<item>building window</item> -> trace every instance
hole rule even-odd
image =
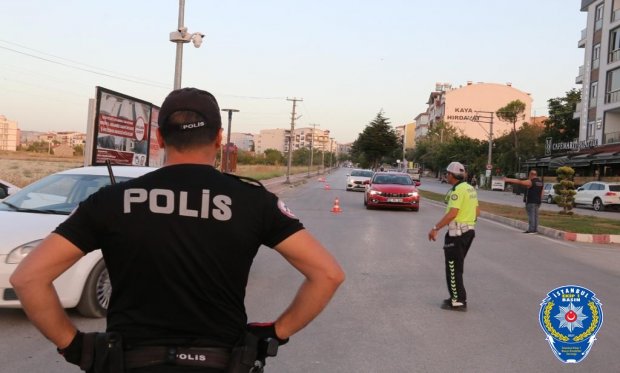
[[[600,56],[601,48],[600,44],[601,43],[597,44],[593,47],[592,64],[592,69],[597,69],[599,68],[600,60]]]
[[[611,21],[613,22],[619,20],[620,20],[620,0],[614,0],[613,3],[612,8]]]
[[[593,82],[591,83],[590,94],[589,107],[591,108],[597,106],[597,92],[598,82]]]
[[[612,103],[620,101],[620,69],[615,69],[607,72],[606,91],[605,103]]]
[[[610,31],[609,59],[609,63],[620,60],[620,28],[617,28]]]
[[[594,138],[595,134],[595,122],[593,121],[589,122],[588,121],[587,128],[587,133],[586,131],[587,140],[592,139]]]
[[[595,31],[601,29],[602,27],[603,15],[603,11],[604,3],[598,4],[595,10]]]

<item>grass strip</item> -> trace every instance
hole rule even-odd
[[[588,234],[620,234],[620,221],[616,220],[584,215],[572,214],[574,215],[562,215],[557,212],[539,210],[539,225],[550,228],[568,232]],[[524,208],[479,201],[481,210],[488,213],[526,222],[528,221],[527,215]],[[419,190],[420,195],[425,198],[443,203],[445,195],[428,191]]]

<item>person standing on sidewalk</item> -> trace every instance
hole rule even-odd
[[[479,214],[479,208],[476,190],[465,181],[466,175],[465,167],[460,162],[451,162],[447,168],[447,182],[453,186],[446,196],[446,212],[439,222],[428,233],[429,240],[435,241],[439,230],[445,226],[449,226],[444,238],[444,246],[446,279],[450,297],[442,302],[441,309],[463,311],[467,311],[467,298],[463,280],[464,260],[475,236],[474,228]]]
[[[541,204],[543,191],[543,182],[537,175],[537,170],[530,170],[528,179],[522,180],[511,178],[505,178],[504,182],[525,186],[527,190],[524,196],[525,207],[528,217],[528,229],[522,233],[531,234],[538,234],[538,222],[539,208]]]

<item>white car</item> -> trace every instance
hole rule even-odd
[[[4,180],[0,180],[0,201],[8,196],[13,194],[22,189]]]
[[[620,183],[614,182],[604,182],[597,181],[593,182],[589,182],[578,188],[574,199],[575,205],[587,205],[592,206],[595,211],[602,211],[611,206],[620,207]]]
[[[41,179],[24,188],[0,202],[0,308],[22,308],[9,282],[9,278],[23,258],[63,221],[82,201],[102,187],[110,184],[110,176],[105,166],[93,166],[62,171]],[[83,315],[89,317],[105,317],[112,288],[100,249],[84,256],[67,271],[54,281],[62,306],[66,308],[76,308]],[[114,166],[112,170],[116,182],[122,182],[150,172],[157,168],[148,167]]]
[[[374,174],[374,172],[370,170],[362,169],[356,169],[352,170],[350,174],[347,174],[346,189],[348,191],[354,190],[361,191],[365,191],[366,186]]]

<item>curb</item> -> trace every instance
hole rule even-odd
[[[620,235],[602,234],[586,234],[567,232],[554,229],[542,226],[539,226],[539,234],[556,239],[577,242],[603,244],[620,244]],[[528,229],[528,223],[521,221],[500,216],[481,211],[481,217],[491,220],[496,221],[509,226],[524,230]],[[424,200],[443,207],[444,205],[432,200],[424,198]]]

